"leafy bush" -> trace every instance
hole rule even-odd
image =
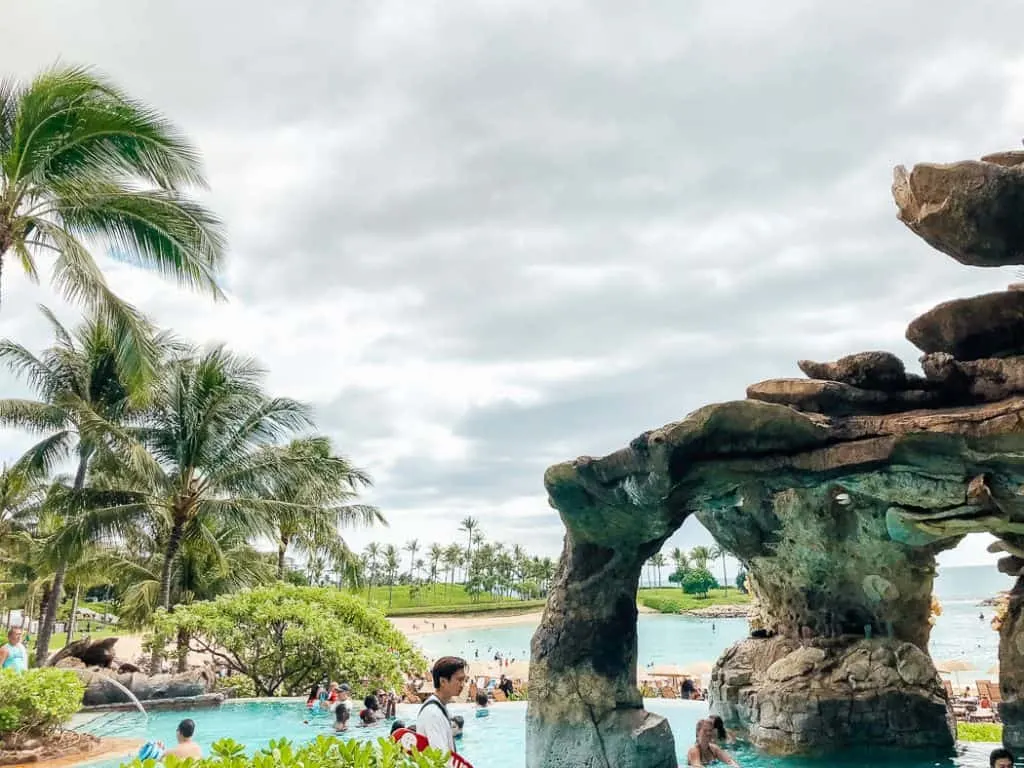
[[[736,576],[735,582],[736,586],[740,591],[745,593],[747,592],[746,583],[747,574],[746,571],[741,569]]]
[[[256,686],[252,679],[246,675],[240,674],[235,674],[227,677],[219,679],[217,685],[217,689],[229,694],[232,698],[251,698],[256,696]]]
[[[718,588],[718,583],[714,576],[705,568],[695,568],[688,571],[685,575],[682,581],[682,588],[688,594],[695,594],[706,598],[711,589]]]
[[[314,683],[325,679],[357,681],[367,678],[370,686],[401,687],[403,672],[422,672],[427,662],[399,631],[379,612],[359,598],[333,588],[298,587],[280,584],[224,595],[214,600],[178,606],[173,613],[157,612],[154,622],[156,641],[159,646],[180,636],[188,639],[189,649],[198,652],[213,652],[215,660],[237,673],[251,677],[257,695],[303,694]]]
[[[319,736],[316,740],[297,747],[287,740],[272,741],[267,748],[260,750],[250,757],[245,754],[245,747],[231,739],[224,739],[213,743],[210,756],[201,760],[189,762],[190,768],[444,768],[448,763],[447,756],[434,749],[412,755],[406,754],[393,740],[381,739],[376,742],[343,741],[334,737]],[[156,768],[158,764],[155,760],[140,761],[136,759],[127,765],[131,768]],[[183,768],[186,761],[169,755],[165,760],[166,768]]]
[[[1002,739],[1003,726],[999,724],[989,723],[977,723],[957,722],[957,738],[962,741],[973,742],[1000,743]]]
[[[11,733],[32,737],[48,735],[62,725],[80,708],[85,689],[84,684],[74,671],[52,668],[38,668],[19,673],[9,670],[0,670],[0,702],[4,705],[0,709],[0,739]]]

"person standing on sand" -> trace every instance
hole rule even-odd
[[[416,732],[427,738],[429,746],[450,754],[456,752],[453,731],[447,705],[462,692],[466,679],[466,661],[460,657],[446,656],[437,660],[432,669],[432,676],[435,689],[435,693],[428,697],[419,712],[416,723]]]
[[[27,650],[22,642],[22,628],[9,628],[7,635],[7,643],[0,648],[0,669],[11,670],[19,673],[28,670],[28,655]]]

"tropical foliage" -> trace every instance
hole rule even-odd
[[[216,278],[225,254],[221,224],[209,211],[189,196],[188,189],[205,185],[197,152],[173,124],[153,109],[130,98],[114,84],[85,68],[55,67],[26,83],[0,81],[0,269],[14,260],[31,280],[39,281],[39,256],[49,257],[52,284],[66,299],[82,304],[122,341],[116,362],[135,384],[152,377],[154,366],[152,339],[146,318],[112,293],[88,248],[90,243],[103,245],[121,261],[157,271],[183,284],[220,296]]]
[[[155,618],[155,635],[165,642],[184,635],[191,651],[208,653],[228,670],[251,679],[258,695],[298,695],[326,676],[339,680],[370,680],[370,686],[402,687],[404,672],[423,672],[426,662],[399,631],[382,615],[359,598],[336,589],[303,587],[280,584],[221,596],[214,600],[180,607],[172,613],[160,611]]]
[[[476,519],[468,516],[462,523],[460,530],[468,533],[464,549],[459,543],[421,545],[418,540],[409,540],[403,550],[408,553],[407,568],[403,570],[398,551],[392,546],[372,542],[367,545],[356,566],[355,578],[365,584],[367,596],[371,596],[378,585],[387,587],[386,607],[395,607],[394,586],[408,586],[409,605],[437,603],[458,604],[461,589],[474,602],[488,600],[503,601],[510,600],[523,601],[536,600],[546,596],[555,572],[555,564],[552,559],[529,555],[520,544],[509,547],[500,542],[489,542],[485,538]],[[417,553],[423,553],[426,557],[416,557]]]
[[[261,552],[253,545],[267,539],[301,547],[309,557],[324,551],[339,563],[355,560],[341,538],[340,526],[384,523],[377,508],[356,503],[358,492],[370,483],[369,475],[335,452],[328,438],[315,435],[308,405],[266,393],[260,365],[220,347],[200,351],[160,333],[149,344],[156,353],[155,378],[144,386],[134,384],[119,363],[123,338],[96,316],[70,331],[44,310],[56,340],[39,355],[11,341],[0,341],[0,358],[34,390],[35,399],[0,399],[0,423],[36,432],[41,439],[0,475],[0,575],[6,602],[38,611],[37,664],[46,658],[61,603],[70,591],[74,603],[83,589],[103,583],[117,586],[120,616],[128,627],[147,627],[156,611],[267,583],[282,575],[280,557]],[[64,465],[74,469],[70,477],[60,473]]]
[[[346,740],[320,735],[313,741],[297,746],[284,739],[271,741],[268,746],[249,756],[245,746],[231,739],[223,739],[213,743],[210,756],[197,760],[184,760],[171,755],[163,760],[167,768],[287,768],[443,768],[448,765],[449,757],[434,749],[419,753],[410,754],[394,741],[382,738],[375,741]],[[129,768],[155,768],[159,764],[154,760],[141,761],[137,759],[125,765]]]
[[[61,726],[79,709],[85,688],[77,674],[69,670],[45,668],[19,673],[9,670],[0,670],[0,740],[8,743],[18,738],[30,738],[48,735]]]

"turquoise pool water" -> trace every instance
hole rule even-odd
[[[196,738],[204,747],[221,738],[230,737],[254,749],[266,746],[271,739],[286,737],[297,742],[310,740],[321,734],[330,733],[330,715],[309,717],[303,702],[295,700],[269,702],[230,702],[218,709],[154,713],[147,721],[136,713],[115,713],[102,716],[80,727],[99,735],[171,741],[178,722],[186,716],[197,722]],[[453,705],[452,712],[466,717],[466,730],[459,749],[477,768],[523,768],[525,702],[496,705],[488,718],[476,719],[470,705]],[[906,755],[870,754],[845,754],[826,760],[768,758],[741,747],[733,750],[743,768],[824,768],[828,766],[899,766],[903,768],[980,768],[987,765],[988,746],[974,746],[950,758],[907,760]],[[676,738],[677,753],[682,764],[697,720],[706,714],[706,706],[698,702],[647,700],[646,707],[669,718]],[[354,728],[342,738],[375,739],[388,734],[389,724],[368,728]],[[408,722],[416,717],[417,706],[401,705],[397,715]],[[88,768],[115,768],[120,760],[88,764]]]
[[[931,632],[930,651],[935,660],[961,659],[971,664],[977,672],[960,674],[959,680],[966,683],[978,678],[992,678],[990,671],[998,661],[998,634],[989,627],[994,608],[981,605],[981,601],[1011,587],[1014,581],[991,566],[943,569],[936,580],[935,591],[944,609]],[[701,619],[672,615],[642,614],[638,620],[638,662],[641,668],[652,664],[673,663],[684,665],[700,661],[712,662],[732,644],[747,635],[746,619]],[[492,658],[496,651],[509,658],[528,659],[529,645],[537,624],[528,622],[486,629],[455,630],[419,635],[415,639],[427,656],[433,658],[449,654],[460,655],[470,660]]]

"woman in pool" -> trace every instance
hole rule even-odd
[[[714,726],[715,733],[713,739],[718,745],[727,744],[734,744],[735,738],[727,732],[722,717],[718,715],[714,715],[709,718]]]
[[[318,701],[321,691],[321,686],[317,683],[312,686],[308,695],[306,704],[307,708],[312,709]]]
[[[701,719],[696,726],[696,742],[687,752],[687,765],[696,768],[702,768],[718,761],[730,766],[738,766],[734,759],[725,751],[711,740],[716,731],[711,719]]]

